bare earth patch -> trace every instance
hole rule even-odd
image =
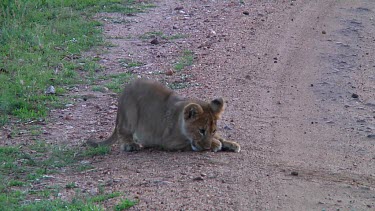
[[[3,126],[1,144],[32,143],[34,139],[71,146],[80,146],[88,139],[103,139],[109,136],[114,126],[117,102],[116,88],[111,83],[128,80],[122,73],[128,73],[130,77],[145,77],[158,80],[174,89],[182,95],[208,100],[217,97],[225,97],[228,105],[218,128],[224,137],[240,142],[242,149],[241,153],[183,152],[164,152],[150,149],[134,153],[121,153],[115,145],[109,155],[92,157],[86,161],[96,168],[87,171],[57,174],[49,184],[68,184],[74,182],[81,191],[94,195],[99,193],[98,187],[103,186],[106,192],[120,192],[129,198],[140,201],[131,210],[370,210],[375,208],[375,166],[374,71],[375,27],[373,23],[375,7],[370,1],[198,1],[192,0],[182,1],[160,0],[149,12],[130,16],[103,13],[96,16],[103,23],[106,40],[113,43],[113,47],[86,55],[95,57],[104,68],[99,74],[103,78],[92,85],[79,85],[69,93],[71,101],[64,109],[53,110],[47,123],[31,123],[15,133],[13,126]],[[63,189],[60,194],[61,199],[70,199],[75,194],[75,189]],[[117,203],[116,199],[108,199],[103,205],[108,208]],[[40,133],[34,134],[30,132],[33,125],[38,126]]]

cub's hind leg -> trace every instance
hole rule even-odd
[[[118,138],[118,141],[120,145],[120,149],[123,151],[129,152],[134,151],[139,151],[142,147],[141,145],[137,143],[134,136],[133,137],[134,129],[130,123],[129,124],[128,118],[133,119],[137,118],[131,115],[136,115],[137,111],[136,109],[131,109],[134,107],[128,107],[126,111],[119,109],[123,107],[124,106],[119,105],[119,107],[116,120],[116,130]]]
[[[134,151],[138,151],[143,147],[138,143],[136,141],[136,137],[128,130],[124,128],[120,128],[118,131],[118,138],[120,145],[120,149],[123,151],[130,152]]]
[[[235,142],[227,140],[221,137],[220,135],[216,134],[215,133],[214,140],[216,139],[220,142],[221,142],[222,145],[221,150],[224,151],[240,152],[241,148],[239,144]]]

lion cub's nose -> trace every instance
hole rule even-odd
[[[203,147],[205,151],[206,150],[210,150],[211,148],[211,144],[207,145],[207,144]]]

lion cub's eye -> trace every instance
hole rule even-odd
[[[214,129],[212,133],[213,134],[217,133],[216,132],[216,129]]]
[[[206,131],[204,130],[206,129],[199,129],[199,133],[202,135],[204,135]]]

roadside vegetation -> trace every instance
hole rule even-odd
[[[12,122],[25,122],[39,120],[46,118],[50,109],[61,107],[65,103],[64,95],[75,86],[82,83],[94,84],[95,80],[108,80],[107,88],[118,92],[122,83],[131,77],[129,73],[106,76],[100,74],[103,69],[97,62],[97,58],[84,57],[82,53],[95,47],[110,46],[102,37],[102,24],[93,18],[97,12],[117,12],[125,14],[132,14],[144,11],[154,5],[134,0],[26,0],[1,0],[0,5],[0,126]],[[56,183],[57,175],[77,172],[96,171],[87,160],[95,156],[101,156],[109,153],[109,148],[102,147],[92,148],[53,146],[39,140],[35,140],[30,144],[25,144],[9,146],[0,146],[0,204],[1,210],[106,210],[100,203],[113,199],[115,203],[112,210],[125,210],[138,202],[127,199],[122,193],[105,191],[104,187],[99,187],[99,193],[94,195],[86,193],[74,182],[69,182],[65,184]],[[64,200],[60,197],[63,190],[74,190],[75,194],[70,200]],[[35,124],[28,132],[36,136],[42,132]],[[131,62],[123,60],[124,65],[132,67],[143,65],[139,62]],[[45,91],[51,86],[55,87],[52,94]],[[102,87],[96,87],[99,91]],[[17,133],[16,129],[11,133]]]
[[[70,0],[36,0],[32,1],[26,0],[2,0],[0,6],[0,125],[5,124],[12,118],[24,121],[43,118],[47,116],[49,109],[59,105],[59,96],[67,92],[69,88],[77,84],[86,82],[88,76],[100,71],[101,67],[96,63],[95,58],[84,58],[81,53],[93,47],[105,45],[102,37],[101,23],[93,19],[93,15],[99,12],[117,12],[127,14],[131,14],[143,11],[152,5],[133,0],[84,0],[80,1]],[[55,94],[45,94],[45,90],[50,86],[55,86]]]
[[[34,142],[36,143],[28,146],[23,145],[15,146],[4,146],[0,147],[0,206],[2,210],[100,210],[104,210],[100,203],[113,198],[119,198],[118,203],[112,208],[119,211],[118,207],[125,209],[135,205],[137,201],[126,199],[120,192],[106,193],[103,187],[99,187],[99,193],[96,195],[91,195],[82,191],[78,185],[73,182],[62,185],[55,182],[55,175],[61,173],[70,173],[88,171],[86,170],[95,171],[94,167],[89,164],[88,159],[94,156],[101,156],[109,153],[110,149],[108,147],[90,148],[86,149],[82,148],[75,148],[50,145],[44,142]],[[59,196],[64,189],[75,189],[75,194],[72,200],[68,201],[61,200]]]

